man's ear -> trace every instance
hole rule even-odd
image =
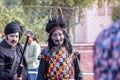
[[[8,40],[8,35],[5,35],[6,40]]]

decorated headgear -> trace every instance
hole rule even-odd
[[[8,23],[5,28],[4,31],[5,35],[7,35],[13,33],[19,32],[20,37],[21,37],[24,30],[25,29],[16,22],[10,22],[12,23]]]
[[[60,30],[64,30],[66,28],[66,24],[64,20],[61,18],[58,19],[56,18],[53,19],[48,21],[46,28],[46,32],[50,34],[52,32],[55,30],[59,29]]]
[[[58,9],[61,14],[59,17],[51,17],[51,12],[50,10],[49,18],[48,22],[46,26],[46,32],[50,34],[52,32],[55,30],[59,29],[60,30],[64,30],[65,29],[67,25],[65,19],[63,19],[63,17],[62,10],[60,9]]]

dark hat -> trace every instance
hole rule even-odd
[[[5,35],[7,35],[13,33],[19,32],[20,36],[21,37],[24,30],[22,26],[21,26],[16,22],[10,22],[12,23],[8,23],[5,28],[4,31]]]
[[[25,32],[28,34],[30,34],[30,36],[34,36],[35,35],[33,31],[29,30]]]
[[[66,25],[66,21],[61,18],[53,18],[49,20],[46,26],[46,32],[50,34],[52,32],[57,29],[65,30],[63,29],[65,29],[67,24]]]

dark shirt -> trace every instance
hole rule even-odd
[[[8,44],[4,39],[0,44],[0,80],[13,80],[13,77],[16,73],[18,64],[19,64],[21,56],[21,52],[20,49],[23,50],[21,46],[19,45],[18,44],[14,50],[9,44],[8,46]],[[23,63],[22,61],[23,66],[22,77],[23,79],[21,80],[28,80],[28,77],[27,64],[24,58],[23,59]],[[13,65],[15,57],[16,55],[16,58],[15,65]],[[14,66],[14,68],[12,72],[11,71],[12,66]]]

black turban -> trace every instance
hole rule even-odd
[[[59,27],[59,29],[65,29],[67,25],[65,20],[61,18],[53,18],[49,20],[46,26],[46,32],[50,34],[53,30],[54,28]]]
[[[4,31],[5,35],[7,35],[13,33],[19,32],[19,37],[21,38],[23,31],[24,30],[22,26],[21,26],[16,22],[10,22],[12,23],[8,23],[5,28]]]

